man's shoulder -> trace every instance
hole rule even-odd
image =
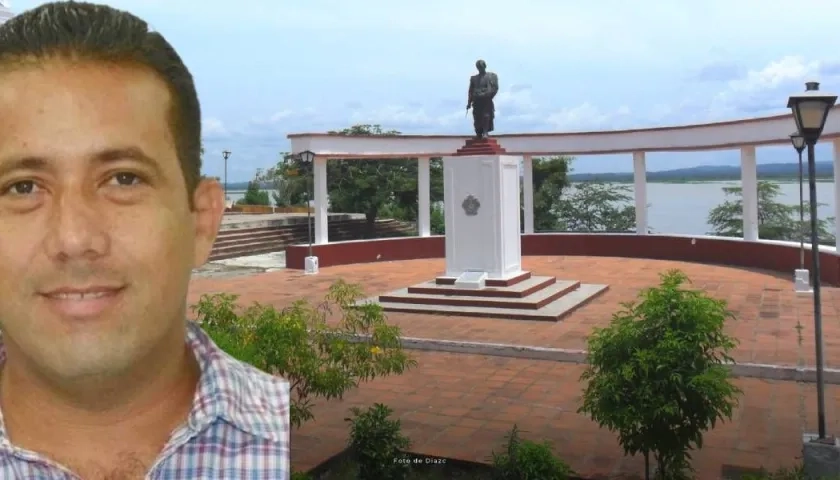
[[[486,74],[490,79],[496,79],[498,78],[496,74],[493,72],[488,71]]]
[[[244,430],[270,439],[280,439],[288,436],[290,407],[290,384],[286,379],[265,372],[226,353],[195,323],[190,323],[189,328],[189,341],[202,367],[200,390],[206,396],[205,401],[210,403],[217,412]]]

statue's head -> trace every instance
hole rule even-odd
[[[486,62],[483,60],[478,60],[475,65],[476,65],[477,70],[481,73],[485,73],[486,69]]]

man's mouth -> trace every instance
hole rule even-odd
[[[98,290],[75,292],[55,292],[46,294],[47,297],[59,299],[74,300],[79,300],[101,298],[115,293],[120,289],[110,289],[106,290]]]
[[[62,287],[48,290],[40,294],[46,299],[49,307],[61,316],[80,319],[84,318],[97,317],[116,305],[126,287],[115,285],[100,285],[96,286],[76,287]]]

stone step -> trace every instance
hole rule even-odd
[[[462,316],[534,321],[558,321],[573,312],[609,289],[608,285],[588,284],[582,284],[578,289],[563,296],[551,303],[538,310],[444,305],[429,305],[385,302],[380,302],[375,298],[361,301],[379,303],[386,312],[414,313],[419,314],[430,314],[446,316]]]
[[[475,307],[501,309],[538,310],[548,304],[577,289],[581,284],[577,281],[559,281],[536,291],[527,297],[517,298],[450,296],[435,294],[416,294],[410,293],[404,288],[378,297],[380,302],[392,304],[439,305],[462,307]]]
[[[538,276],[533,276],[507,287],[497,287],[489,286],[480,290],[459,288],[452,284],[440,284],[433,280],[412,286],[408,287],[407,292],[413,294],[421,294],[455,296],[489,297],[512,298],[522,298],[557,282],[556,277]]]

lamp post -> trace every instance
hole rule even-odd
[[[800,249],[800,270],[804,270],[804,209],[803,176],[803,167],[802,156],[805,146],[805,139],[799,132],[795,132],[790,135],[791,142],[798,155],[799,169],[799,204],[800,218],[799,227]]]
[[[313,256],[312,245],[312,231],[313,229],[310,204],[310,190],[309,186],[310,179],[314,172],[313,168],[315,155],[312,151],[306,150],[298,154],[299,161],[305,173],[305,179],[306,187],[304,197],[306,202],[307,216],[308,240],[308,264],[305,269],[307,273],[313,273],[317,272],[317,259]]]
[[[813,291],[814,326],[816,349],[816,369],[818,412],[818,433],[820,441],[826,439],[826,434],[823,363],[823,349],[820,284],[819,243],[817,224],[817,213],[815,153],[814,148],[823,130],[830,110],[837,100],[837,96],[820,92],[818,82],[806,82],[806,92],[789,96],[788,107],[792,110],[796,125],[798,134],[802,136],[807,147],[808,158],[811,239]]]
[[[231,153],[231,152],[227,150],[223,150],[222,153],[224,161],[224,187],[223,185],[224,190],[225,208],[227,208],[227,203],[228,199],[227,192],[227,161]]]

